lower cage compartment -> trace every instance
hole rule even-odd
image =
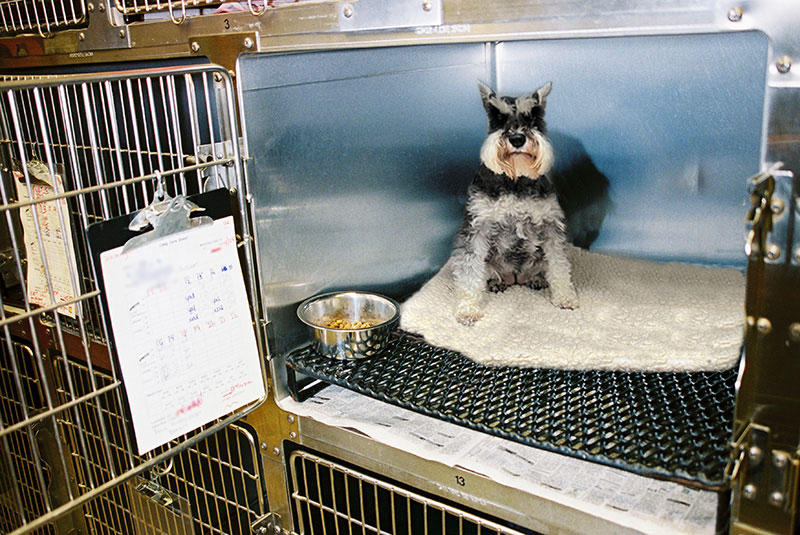
[[[725,470],[728,461],[735,394],[736,369],[719,372],[670,373],[638,373],[607,371],[572,371],[482,366],[456,352],[433,346],[407,333],[395,332],[387,349],[377,356],[365,360],[343,361],[326,358],[307,346],[287,355],[290,388],[295,399],[303,399],[306,393],[298,388],[295,374],[300,373],[401,407],[525,444],[647,476],[670,480],[706,490],[723,491],[727,489]]]
[[[382,477],[308,451],[298,449],[288,453],[288,470],[291,486],[290,495],[295,521],[294,529],[298,533],[368,533],[402,535],[426,534],[433,535],[536,535],[531,531],[510,525],[498,519],[492,519],[439,499],[427,496]]]

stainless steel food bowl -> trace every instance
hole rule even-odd
[[[390,334],[399,321],[399,304],[391,298],[372,293],[356,291],[348,291],[325,294],[313,297],[300,304],[297,310],[297,314],[300,320],[307,325],[315,349],[325,356],[338,359],[360,359],[375,355],[386,347]],[[340,320],[350,323],[362,321],[370,323],[369,327],[344,329],[328,327],[329,323],[335,320]]]

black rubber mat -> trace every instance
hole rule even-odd
[[[728,489],[724,474],[727,461],[734,406],[736,371],[681,373],[637,373],[606,371],[572,371],[483,366],[456,352],[433,346],[410,335],[395,333],[387,350],[378,356],[358,361],[341,361],[329,359],[306,347],[286,357],[291,379],[295,371],[409,409],[533,446],[631,471],[643,475],[676,481],[693,486],[719,491]]]

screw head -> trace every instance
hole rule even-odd
[[[769,496],[768,500],[771,505],[778,506],[782,506],[785,501],[785,496],[782,492],[774,491]]]
[[[756,498],[757,492],[756,486],[752,484],[748,484],[743,487],[742,491],[742,495],[747,499],[752,500]]]
[[[291,431],[289,434],[289,438],[293,440],[297,438],[297,433],[295,431]]]
[[[792,323],[789,327],[789,331],[790,337],[793,341],[800,341],[800,323],[796,322]]]
[[[345,18],[351,18],[353,14],[353,10],[352,6],[348,4],[343,7],[343,11],[342,12]]]
[[[118,33],[119,34],[119,38],[124,39],[126,35],[126,30],[124,29],[120,29]]]
[[[779,215],[785,210],[785,205],[782,200],[778,199],[773,199],[770,208],[773,214]]]
[[[87,9],[90,13],[94,12],[95,7],[93,3],[92,4],[91,2],[87,4]]]
[[[248,37],[244,39],[243,44],[244,48],[249,50],[253,48],[254,44],[253,40],[249,37]]]
[[[770,245],[767,252],[767,258],[770,260],[776,260],[781,257],[781,252],[780,248],[776,245]]]
[[[770,332],[772,327],[770,321],[766,318],[759,318],[756,323],[756,327],[759,333],[766,334]]]
[[[273,454],[277,456],[281,455],[280,454],[280,449],[279,447],[275,447],[274,449],[273,447]]]
[[[98,8],[100,12],[104,12],[106,8],[105,4],[101,2],[100,4],[99,2]]]
[[[748,457],[751,462],[755,464],[760,463],[763,458],[763,450],[757,446],[751,446],[748,450]]]
[[[196,53],[199,52],[200,48],[200,44],[195,41],[190,44],[191,51]]]
[[[85,36],[84,32],[80,32],[78,36],[78,38],[80,41],[84,41],[85,40]]]
[[[261,442],[260,444],[260,448],[263,450],[267,450],[268,448],[268,444],[265,442]]]
[[[738,22],[742,21],[743,11],[741,7],[736,6],[736,7],[731,8],[728,12],[727,16],[729,21],[734,22]]]
[[[429,0],[424,0],[422,3],[422,7],[424,11],[428,12],[431,11],[431,10],[433,6],[431,1]]]
[[[294,423],[295,421],[295,416],[291,414],[290,413],[287,417],[287,421],[290,423]]]
[[[784,74],[789,72],[792,66],[792,59],[788,56],[783,56],[777,60],[776,65],[778,72]]]

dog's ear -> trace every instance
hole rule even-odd
[[[490,132],[501,128],[506,121],[509,115],[513,113],[513,108],[504,100],[498,97],[494,91],[487,85],[479,81],[478,83],[483,103],[488,119]]]
[[[516,99],[516,106],[519,113],[530,113],[533,108],[537,106],[545,107],[546,101],[546,97],[550,94],[552,87],[552,82],[548,82],[536,90],[521,96]]]

